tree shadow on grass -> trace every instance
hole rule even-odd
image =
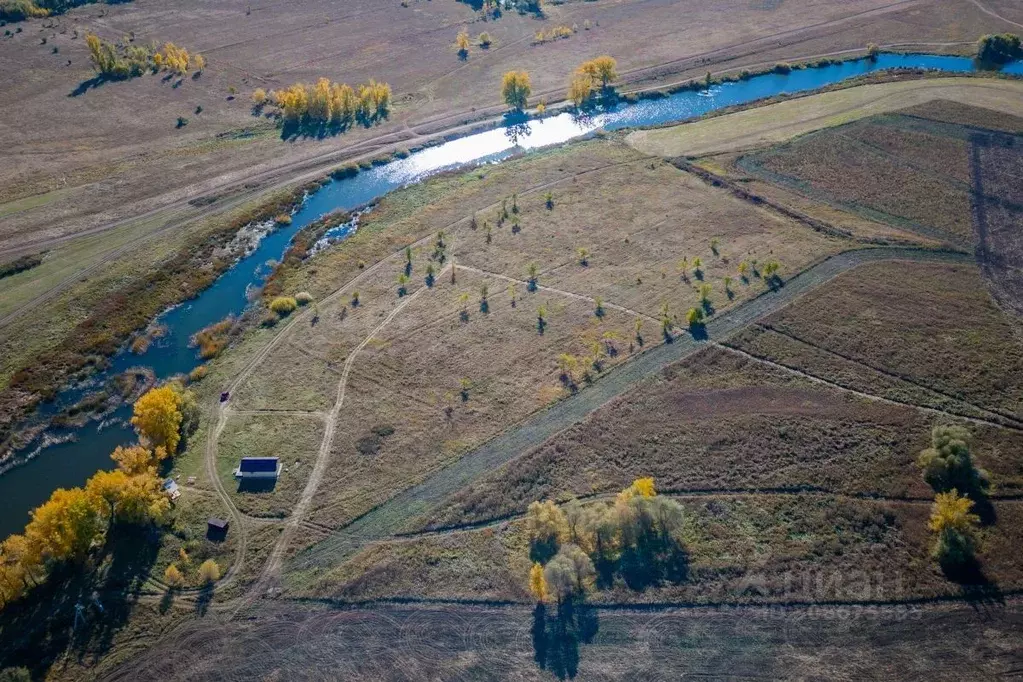
[[[533,613],[533,622],[531,630],[535,661],[541,669],[548,670],[560,680],[575,678],[578,672],[579,657],[579,645],[592,642],[599,629],[599,621],[596,609],[582,601],[570,599],[560,603],[553,611],[545,604],[537,604]]]
[[[153,527],[114,526],[106,544],[83,564],[64,564],[52,567],[49,579],[33,589],[23,598],[6,606],[0,613],[0,660],[6,666],[23,666],[31,670],[35,679],[43,679],[54,665],[72,655],[80,662],[88,664],[97,662],[110,651],[115,637],[128,621],[156,559],[160,544],[160,532]]]
[[[81,82],[66,96],[71,97],[78,97],[93,89],[97,88],[106,83],[110,79],[103,77],[101,74]]]

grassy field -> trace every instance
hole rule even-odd
[[[1020,420],[1023,416],[1023,351],[1018,334],[1018,323],[995,307],[974,268],[917,264],[869,266],[844,276],[795,305],[763,321],[763,326],[778,335],[788,337],[788,343],[820,349],[839,358],[924,387],[938,393]]]
[[[323,434],[322,417],[317,415],[301,416],[268,413],[233,417],[220,435],[217,468],[224,485],[232,494],[234,504],[245,514],[260,517],[285,517],[291,511],[306,483]],[[279,457],[284,469],[272,487],[235,479],[233,474],[242,457]]]
[[[355,238],[312,258],[304,268],[288,271],[273,285],[282,291],[308,290],[321,297],[347,277],[356,277],[319,307],[316,325],[297,324],[236,390],[232,403],[239,409],[330,410],[345,387],[327,469],[313,499],[313,521],[328,526],[345,523],[530,414],[565,395],[638,352],[661,342],[660,317],[664,305],[677,322],[689,307],[700,306],[697,286],[710,285],[707,310],[724,311],[764,291],[766,285],[751,273],[745,281],[737,273],[739,260],[779,260],[792,273],[853,244],[816,232],[744,202],[660,160],[644,158],[619,143],[597,140],[515,161],[506,166],[440,178],[394,194],[363,218]],[[567,353],[577,359],[569,377],[562,378],[557,356]],[[407,296],[399,297],[396,279],[408,267]],[[529,264],[537,265],[537,291],[529,291]],[[699,273],[690,265],[680,272],[679,260],[703,260]],[[399,245],[412,244],[412,264],[407,265]],[[430,288],[424,282],[427,265],[434,268],[436,281]],[[437,235],[444,231],[444,260],[437,257]],[[547,310],[543,333],[538,333],[538,307]],[[390,247],[393,253],[369,268],[366,264]],[[623,195],[615,189],[628,185],[635,193]],[[641,341],[635,333],[636,319],[642,323]],[[584,265],[577,249],[588,249]],[[480,291],[488,291],[485,311]]]
[[[784,142],[798,136],[818,130],[844,124],[874,115],[908,108],[934,100],[947,100],[1023,117],[1023,84],[1012,81],[994,81],[960,78],[911,81],[868,85],[804,97],[677,126],[631,133],[628,142],[643,152],[667,157],[682,156],[698,156],[753,148],[767,144]],[[988,121],[992,116],[984,113],[983,120]]]

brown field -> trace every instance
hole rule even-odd
[[[994,305],[973,268],[927,264],[871,265],[843,276],[789,308],[767,318],[763,323],[766,328],[854,362],[949,396],[1007,416],[1018,422],[1023,415],[1023,350],[1018,333],[1018,324]]]
[[[912,108],[903,113],[874,116],[856,122],[811,133],[789,143],[736,159],[736,165],[747,173],[868,219],[965,247],[974,243],[974,206],[978,200],[1014,215],[1017,211],[1013,197],[1018,153],[1012,143],[1018,136],[951,122],[947,119],[976,120],[984,115],[953,103],[939,102]],[[995,114],[994,125],[1023,131],[1023,119]],[[992,150],[981,156],[972,151],[978,144]],[[937,121],[926,116],[932,107],[936,110]],[[1005,222],[994,216],[995,224]]]
[[[718,494],[678,495],[687,516],[686,543],[689,573],[683,583],[650,586],[640,592],[618,581],[613,586],[596,590],[587,597],[592,604],[741,604],[865,602],[896,602],[962,596],[964,587],[948,580],[929,556],[931,539],[927,526],[930,501],[862,499],[815,494]],[[346,602],[401,599],[528,602],[529,543],[524,523],[514,520],[481,529],[459,530],[376,544],[321,577],[309,593]],[[1023,506],[1015,501],[995,503],[996,524],[983,531],[983,549],[979,554],[989,591],[1016,591],[1023,585],[1023,571],[1011,557],[1011,548],[1020,541],[1018,525],[1023,518]]]
[[[839,390],[817,386],[793,373],[759,364],[725,350],[710,350],[598,410],[577,425],[451,499],[427,519],[426,527],[445,527],[521,513],[530,501],[609,493],[622,488],[641,475],[653,476],[662,490],[684,492],[802,490],[839,494],[928,499],[931,492],[915,463],[918,452],[929,444],[930,429],[939,419],[914,409],[867,401]],[[1020,432],[975,426],[975,455],[996,482],[1014,493],[1022,474],[1015,454],[1023,437]],[[664,406],[670,406],[674,419],[664,420]]]
[[[578,679],[597,680],[673,679],[685,676],[720,677],[723,670],[736,677],[822,677],[832,679],[961,679],[964,669],[979,678],[996,678],[1019,666],[1017,641],[1020,624],[1019,605],[1012,601],[1005,609],[955,605],[926,609],[687,609],[660,611],[599,610],[589,614],[593,631],[579,644],[556,649],[530,634],[536,619],[526,607],[395,606],[369,610],[302,605],[268,605],[257,616],[207,630],[200,622],[181,628],[152,648],[148,655],[117,669],[110,679],[229,680],[266,676],[310,681],[335,676],[347,679],[388,680],[440,679],[465,680],[493,679],[546,680],[572,671]]]
[[[719,141],[722,126],[689,136],[687,126],[628,137],[606,135],[472,170],[448,173],[392,193],[361,217],[356,234],[304,260],[296,248],[276,272],[237,335],[194,387],[203,412],[198,429],[170,466],[183,491],[166,526],[127,531],[0,613],[0,667],[26,665],[37,679],[674,679],[683,675],[905,679],[1002,676],[1023,669],[1019,643],[1023,469],[1023,336],[1012,312],[1023,298],[1016,190],[1022,125],[1012,83],[975,78],[946,102],[908,82],[886,92],[856,88],[798,112],[798,99],[705,121],[746,121]],[[500,113],[498,82],[510,67],[532,72],[533,99],[560,100],[567,76],[580,60],[609,52],[618,58],[625,91],[776,61],[861,51],[867,42],[966,53],[981,33],[1023,25],[1023,11],[1009,0],[788,0],[572,0],[548,4],[546,19],[512,12],[486,23],[457,0],[309,0],[266,6],[135,0],[126,4],[85,6],[0,39],[0,72],[17,69],[15,83],[1,78],[0,263],[48,248],[40,265],[0,279],[0,317],[39,305],[0,332],[0,385],[99,310],[124,320],[208,275],[221,239],[258,197],[314,177],[347,158],[411,147]],[[684,579],[635,589],[614,578],[580,600],[572,624],[531,598],[525,506],[537,499],[605,504],[634,479],[647,476],[684,508]],[[968,427],[972,453],[992,483],[979,532],[978,570],[957,581],[937,566],[927,525],[934,493],[916,461],[939,423]],[[328,138],[282,141],[270,120],[251,115],[248,93],[321,76],[357,83],[375,77],[395,86],[394,114],[383,125]],[[205,74],[175,83],[153,76],[87,87],[83,33],[181,44],[210,60]],[[280,456],[286,468],[274,485],[256,490],[231,476],[242,456]],[[257,321],[271,297],[304,291],[314,300],[274,323]],[[459,61],[451,42],[460,27],[492,33],[496,44]],[[700,285],[710,285],[707,327],[684,326]],[[580,29],[564,40],[533,46],[533,32],[575,22]],[[782,265],[778,280],[737,274],[742,262]],[[666,151],[678,136],[708,144],[701,159]],[[226,542],[204,537],[211,515],[232,521]],[[207,557],[220,563],[222,578],[202,586],[197,567]],[[175,592],[162,583],[171,562],[183,569],[187,584]],[[110,609],[88,606],[82,635],[74,625],[74,605],[96,599]],[[777,146],[746,151],[751,138]],[[977,243],[977,269],[964,253]],[[153,279],[163,263],[174,277]]]
[[[275,285],[283,291],[308,290],[322,296],[345,277],[358,276],[320,307],[317,325],[296,324],[237,388],[231,403],[239,410],[331,410],[344,390],[328,465],[312,499],[312,521],[331,528],[344,524],[492,437],[501,430],[567,394],[555,361],[564,352],[580,359],[572,379],[580,385],[661,340],[659,316],[662,304],[677,318],[698,302],[697,284],[712,284],[711,306],[721,312],[764,291],[764,283],[753,277],[744,284],[734,271],[740,258],[778,259],[792,273],[853,244],[818,233],[742,201],[662,161],[643,158],[620,143],[597,140],[514,162],[510,166],[437,179],[390,197],[364,218],[354,239],[313,258],[301,269],[287,271]],[[415,244],[407,298],[398,297],[396,279],[405,264],[401,251],[360,272],[358,262],[379,255],[383,244],[399,250],[402,243]],[[457,282],[451,285],[447,261],[431,260],[438,231],[443,230]],[[691,272],[683,282],[676,263],[683,257],[703,256],[702,282]],[[527,291],[528,263],[537,263],[539,291]],[[432,261],[438,276],[432,290],[423,285],[425,267]],[[537,333],[537,307],[547,308],[547,328]],[[498,221],[501,200],[507,200],[510,218],[500,227]],[[542,191],[549,187],[555,196],[553,210],[545,207]],[[487,284],[489,311],[480,309],[480,288]],[[587,264],[581,266],[576,249],[583,245],[591,252]],[[600,345],[599,371],[592,364],[593,343]],[[643,321],[642,346],[635,337],[634,321]],[[735,280],[728,296],[721,281],[727,273]],[[596,298],[602,298],[603,319],[596,316]],[[637,193],[622,195],[614,189],[627,185]],[[350,305],[353,291],[359,291],[360,306]],[[712,238],[721,241],[716,256],[710,247]],[[508,286],[515,287],[516,305],[512,306]],[[487,244],[484,222],[493,228]],[[466,319],[460,319],[464,293]],[[470,387],[462,397],[461,380]]]

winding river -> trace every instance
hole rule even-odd
[[[873,72],[899,68],[918,68],[961,73],[978,70],[971,58],[914,54],[881,54],[878,58],[755,76],[747,80],[714,86],[708,91],[684,91],[666,97],[622,104],[584,119],[565,113],[462,137],[330,183],[307,198],[294,214],[291,225],[266,235],[250,253],[239,260],[200,296],[163,313],[156,321],[168,330],[142,357],[125,351],[112,358],[111,366],[84,384],[65,391],[54,403],[41,408],[46,413],[55,413],[79,400],[82,395],[119,372],[143,364],[151,368],[159,379],[188,372],[201,362],[188,340],[199,330],[245,308],[250,287],[259,287],[269,272],[267,261],[281,258],[295,233],[327,212],[337,209],[353,209],[436,173],[465,166],[498,162],[512,155],[569,141],[600,129],[611,130],[681,121],[723,108],[781,94],[809,91]],[[0,500],[4,500],[0,523],[0,538],[23,529],[29,511],[47,499],[55,488],[81,485],[95,472],[112,466],[109,454],[117,446],[135,440],[128,421],[129,409],[125,405],[104,420],[72,430],[52,430],[43,441],[74,439],[43,447],[36,443],[33,459],[0,476]],[[1023,76],[1023,61],[1004,66],[1003,72]],[[343,239],[345,228],[336,229],[330,237]]]

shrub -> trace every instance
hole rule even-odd
[[[982,491],[988,486],[987,476],[976,467],[969,449],[970,432],[959,426],[938,425],[933,428],[931,436],[931,446],[920,453],[917,464],[922,468],[925,481],[936,491],[941,492],[956,489],[965,493]]]
[[[279,296],[270,303],[269,308],[280,317],[285,317],[294,311],[297,307],[297,302],[295,298],[286,296]]]
[[[260,107],[265,105],[268,100],[268,96],[266,90],[262,88],[256,88],[252,94],[252,101],[255,106]]]
[[[194,383],[200,381],[208,375],[209,370],[208,365],[204,364],[192,369],[189,374],[189,381]]]
[[[292,224],[292,217],[290,214],[282,213],[275,216],[274,221],[277,225],[286,226]]]
[[[868,43],[866,50],[868,59],[872,60],[876,60],[880,52],[880,49],[878,45],[874,43]]]
[[[164,572],[164,581],[171,589],[182,586],[184,579],[182,574],[175,564],[171,563]]]
[[[221,573],[220,568],[216,561],[209,559],[201,564],[198,571],[200,579],[206,584],[210,584],[220,579]]]
[[[493,44],[493,40],[489,33],[484,31],[479,34],[478,38],[478,42],[481,48],[485,49],[489,49]]]
[[[294,298],[298,306],[303,306],[307,305],[315,300],[309,292],[303,291],[295,294]]]
[[[792,71],[792,66],[785,62],[779,62],[772,69],[774,73],[781,74],[788,74]]]
[[[1005,33],[995,35],[991,34],[983,36],[978,42],[977,56],[981,61],[999,64],[1023,57],[1023,49],[1020,37],[1014,34]]]

